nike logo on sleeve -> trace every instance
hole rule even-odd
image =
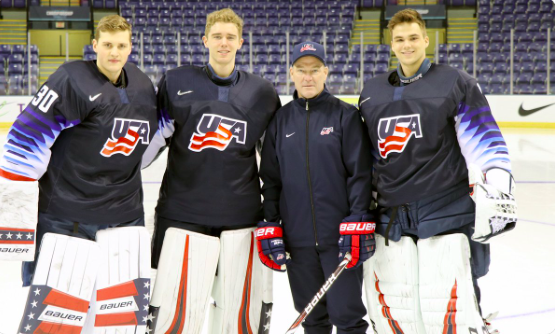
[[[185,92],[181,92],[180,89],[177,93],[179,96],[191,93],[194,91],[190,90]]]
[[[294,132],[290,134],[286,134],[287,139],[288,138],[295,134],[295,132]]]
[[[102,93],[100,93],[94,96],[91,96],[90,94],[89,99],[91,102],[96,100]]]
[[[555,103],[553,103],[540,107],[532,109],[527,110],[523,108],[523,103],[521,103],[521,105],[519,108],[518,114],[521,116],[528,116],[543,109],[550,107],[550,106],[555,105]]]

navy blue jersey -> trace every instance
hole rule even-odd
[[[142,156],[157,129],[156,97],[152,82],[133,64],[126,64],[123,73],[128,84],[126,88],[116,88],[98,69],[95,61],[74,61],[63,65],[51,75],[16,120],[9,131],[0,164],[1,176],[14,180],[39,180],[39,211],[84,224],[103,224],[127,222],[143,216],[143,200],[140,167]]]
[[[359,101],[360,109],[368,128],[375,160],[374,169],[377,180],[378,202],[381,206],[390,207],[418,200],[441,192],[460,184],[464,185],[468,178],[467,164],[476,164],[484,171],[494,167],[498,167],[510,171],[511,167],[506,144],[494,119],[486,99],[482,93],[476,80],[464,72],[445,65],[434,64],[422,78],[404,86],[400,86],[397,72],[388,73],[369,80],[365,85]]]
[[[297,98],[278,110],[267,131],[263,146],[260,173],[263,181],[264,211],[266,221],[278,222],[282,221],[286,247],[304,247],[318,245],[337,245],[339,238],[339,225],[344,217],[351,215],[363,215],[369,210],[371,195],[371,158],[369,154],[370,146],[367,134],[358,110],[352,106],[323,91],[318,97],[311,99]]]
[[[261,208],[260,184],[256,162],[255,147],[280,104],[279,98],[271,83],[257,76],[240,71],[234,71],[231,77],[226,80],[217,77],[209,67],[182,66],[168,71],[159,84],[158,100],[160,123],[159,136],[169,140],[168,164],[163,180],[156,212],[162,217],[185,222],[213,226],[228,226],[254,224],[262,218]],[[159,137],[153,144],[164,145]]]

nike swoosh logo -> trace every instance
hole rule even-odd
[[[362,105],[362,104],[372,98],[370,97],[367,98],[360,102],[360,105]]]
[[[89,99],[91,102],[96,100],[102,93],[100,93],[94,96],[89,96]]]
[[[288,138],[295,134],[295,132],[294,132],[290,134],[286,134],[287,139]]]
[[[527,110],[523,108],[523,103],[521,103],[521,105],[519,108],[518,114],[521,116],[528,116],[534,113],[551,106],[554,105],[555,105],[555,103],[553,103],[540,107],[532,109]]]
[[[182,95],[188,94],[193,92],[194,91],[190,90],[185,92],[178,91],[177,94],[181,96]]]

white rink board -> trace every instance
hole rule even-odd
[[[555,123],[555,95],[486,95],[494,116],[497,122],[512,123],[551,123]],[[13,123],[17,116],[31,100],[32,96],[0,96],[0,125],[8,126]],[[358,100],[359,95],[338,95],[337,97],[346,101],[346,102],[356,104]],[[526,116],[519,116],[519,108],[526,110],[538,108],[545,107],[538,111]],[[283,94],[280,98],[283,106],[292,100],[292,96]]]

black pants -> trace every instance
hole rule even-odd
[[[354,269],[345,270],[323,298],[314,308],[303,324],[304,329],[306,334],[318,334],[331,333],[332,325],[337,327],[337,333],[366,333],[369,324],[362,319],[367,313],[362,301],[362,292],[363,272],[361,267]],[[325,282],[328,277],[336,268],[339,264],[339,246],[319,246],[314,247],[288,248],[292,261],[286,268],[294,302],[295,308],[300,314]]]

